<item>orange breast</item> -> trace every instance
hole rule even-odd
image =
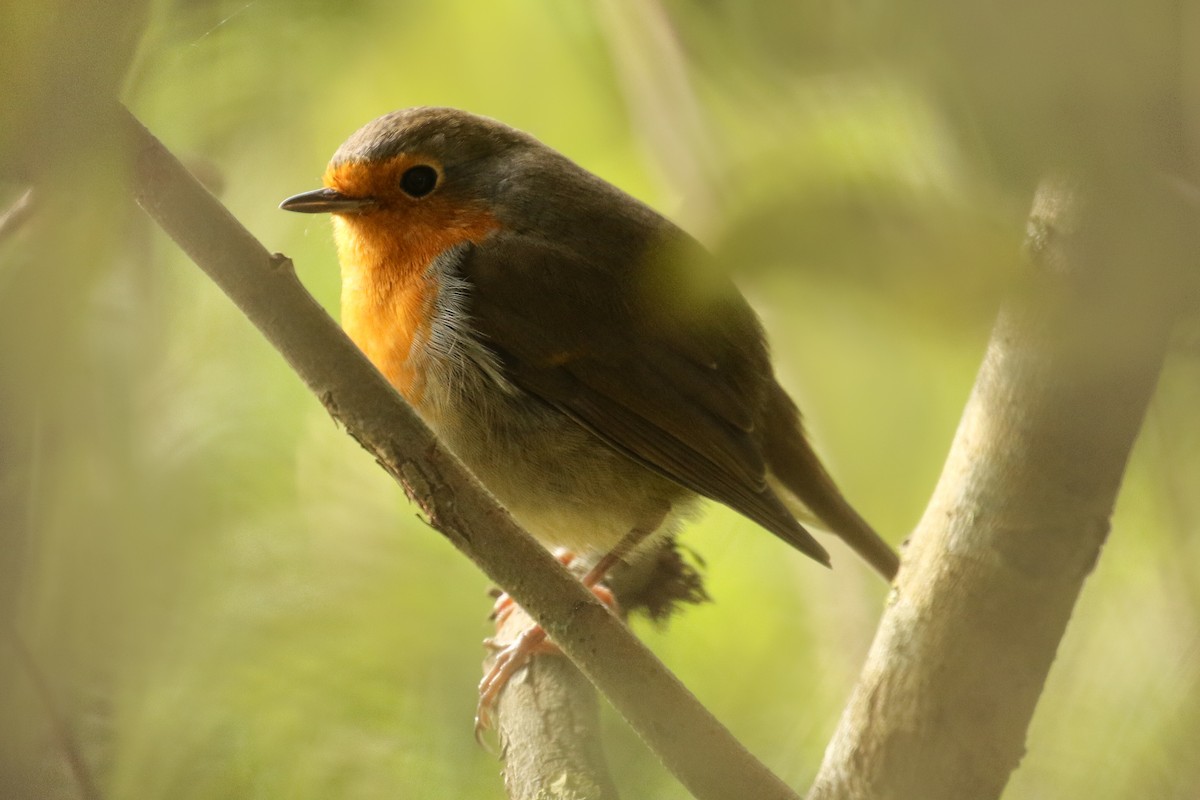
[[[343,328],[377,368],[411,404],[421,409],[423,392],[423,344],[429,341],[430,328],[438,324],[438,276],[430,267],[440,254],[464,241],[479,242],[499,226],[493,217],[483,209],[452,205],[448,199],[435,196],[410,205],[400,205],[363,214],[334,215],[334,231],[342,273],[341,315]],[[342,188],[350,177],[343,174],[326,182]]]
[[[365,261],[356,246],[342,246],[342,241],[355,237],[338,236],[342,270],[341,314],[343,329],[376,367],[411,404],[418,405],[420,385],[416,371],[417,359],[413,349],[414,341],[427,335],[433,320],[437,289],[411,266],[381,261]]]

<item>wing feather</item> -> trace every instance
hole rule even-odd
[[[664,230],[673,241],[656,243],[639,253],[623,253],[619,263],[606,263],[594,252],[583,253],[527,234],[500,232],[465,252],[460,266],[471,287],[469,313],[485,344],[495,351],[512,383],[572,417],[609,444],[691,490],[724,503],[826,564],[829,557],[768,487],[762,447],[755,437],[756,423],[773,380],[761,330],[751,310],[729,282],[706,273],[700,286],[689,281],[689,268],[709,269],[704,251],[683,233]]]

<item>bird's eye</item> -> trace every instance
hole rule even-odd
[[[410,168],[403,173],[400,183],[402,190],[411,197],[419,198],[428,194],[436,187],[438,179],[438,173],[433,167],[426,165],[418,165]]]

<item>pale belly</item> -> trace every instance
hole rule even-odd
[[[658,534],[674,531],[699,499],[696,495],[604,444],[597,436],[554,409],[527,395],[506,393],[484,376],[478,375],[451,393],[454,399],[440,404],[436,411],[427,404],[441,393],[426,391],[423,415],[437,434],[531,535],[550,548],[564,547],[580,554],[607,552],[633,528],[658,525]]]

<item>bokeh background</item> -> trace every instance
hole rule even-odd
[[[17,635],[81,746],[104,797],[137,800],[502,797],[498,763],[472,742],[471,721],[490,601],[487,580],[421,521],[399,490],[340,429],[238,312],[131,203],[119,152],[101,119],[106,96],[120,96],[268,248],[291,255],[306,286],[336,314],[339,279],[327,220],[277,211],[284,196],[316,187],[328,156],[356,127],[394,108],[422,104],[465,107],[524,129],[683,224],[717,253],[766,321],[781,376],[800,402],[819,447],[852,501],[895,544],[916,524],[937,477],[1005,289],[1021,272],[1024,222],[1038,178],[1052,168],[1160,170],[1193,178],[1196,3],[970,3],[686,2],[150,0],[140,4],[15,1],[2,9],[0,199],[6,208],[36,182],[32,212],[0,235],[0,603],[3,614],[0,791],[11,797],[78,797],[44,703],[12,645]],[[1200,797],[1200,347],[1194,323],[1182,328],[1127,474],[1109,541],[1061,648],[1007,798]],[[728,510],[714,506],[684,539],[705,561],[712,600],[659,627],[635,621],[636,632],[755,753],[799,790],[813,777],[884,606],[885,586],[835,544],[835,571],[824,571]],[[607,708],[607,747],[625,797],[680,798],[687,796]]]

